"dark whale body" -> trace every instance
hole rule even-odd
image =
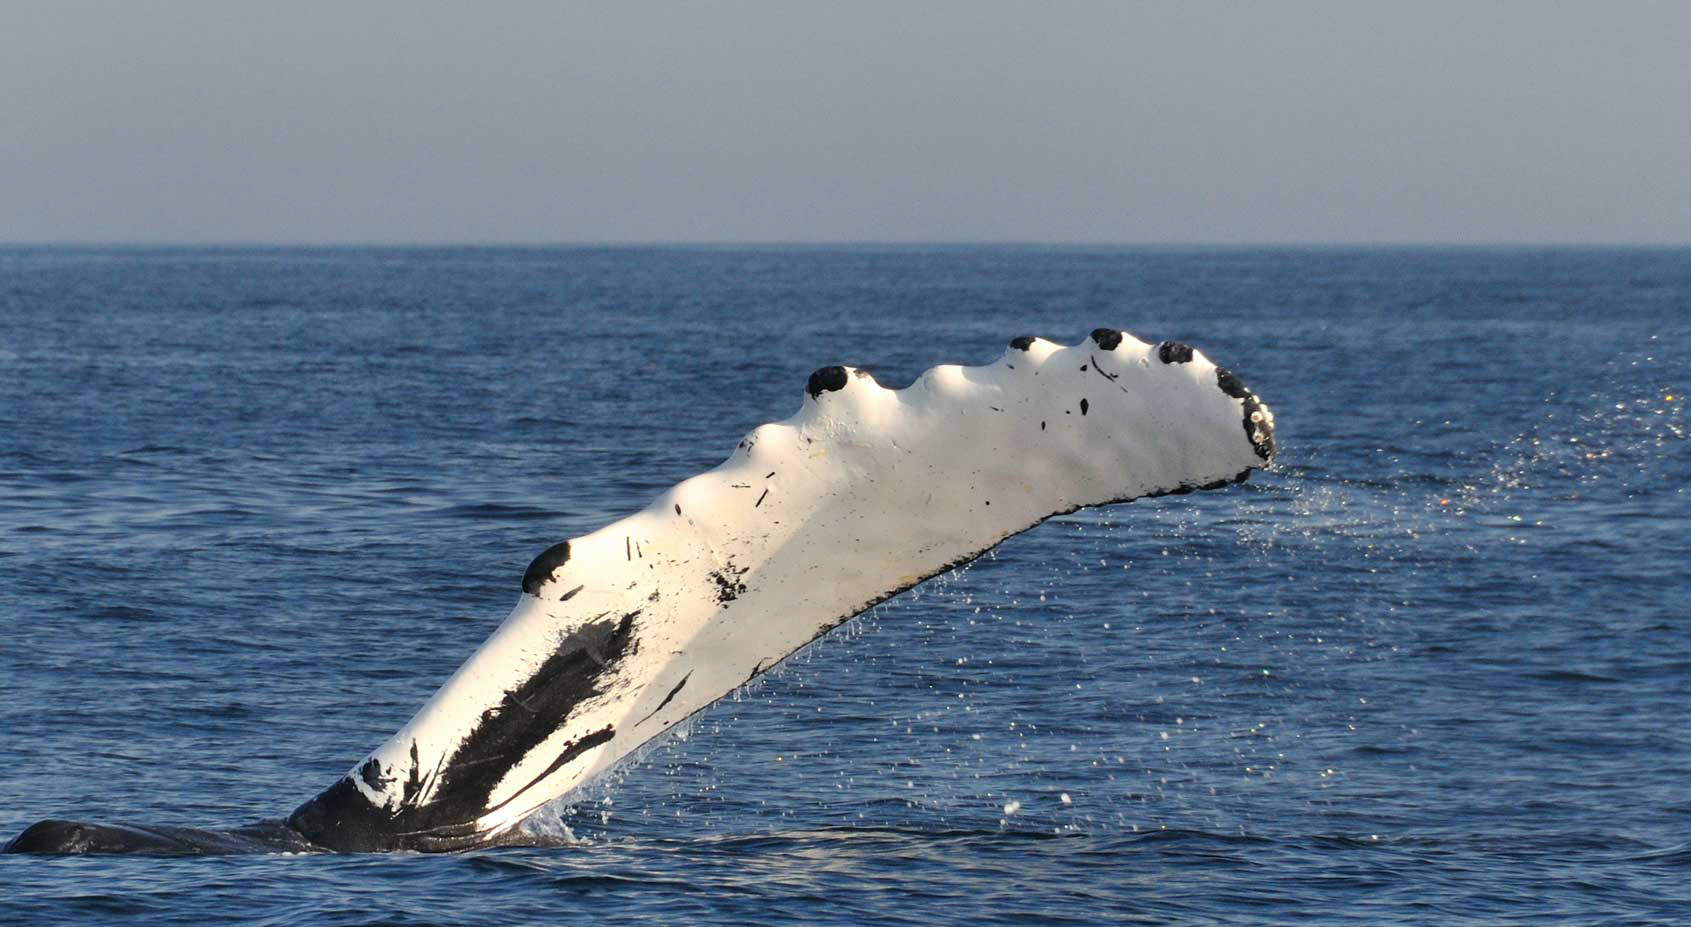
[[[47,819],[30,826],[3,848],[6,853],[187,855],[218,855],[319,852],[325,849],[314,845],[281,820],[268,820],[229,830],[216,830],[182,827],[123,824],[101,824],[52,819]]]
[[[344,851],[343,847],[330,847],[313,843],[283,820],[269,819],[230,829],[210,829],[162,825],[110,824],[48,819],[33,824],[0,849],[0,853],[53,854],[65,855],[104,854],[172,856],[229,855],[287,853],[323,853]],[[565,844],[563,839],[511,832],[490,839],[467,843],[452,849],[497,846],[552,846]]]

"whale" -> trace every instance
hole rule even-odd
[[[606,773],[635,750],[780,664],[786,657],[873,606],[936,575],[959,567],[1052,517],[1089,507],[1228,487],[1271,465],[1276,450],[1273,412],[1236,375],[1180,341],[1146,342],[1117,329],[1099,328],[1074,345],[1031,336],[1015,337],[996,361],[980,366],[936,365],[899,390],[880,385],[866,369],[826,366],[809,376],[798,413],[751,430],[721,465],[672,486],[639,512],[541,551],[522,573],[517,603],[493,633],[394,735],[286,817],[227,830],[43,820],[12,839],[5,851],[47,853],[447,852],[536,840],[519,829],[529,816]]]

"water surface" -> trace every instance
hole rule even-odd
[[[572,846],[420,855],[173,859],[0,857],[0,922],[78,925],[130,919],[182,924],[859,923],[1660,923],[1691,919],[1691,509],[1685,392],[1691,389],[1691,251],[1159,250],[988,248],[641,249],[0,249],[0,836],[47,816],[223,827],[289,812],[390,736],[505,615],[536,552],[643,506],[665,486],[723,460],[744,431],[794,412],[807,374],[826,363],[858,364],[898,387],[935,362],[987,363],[1018,333],[1073,343],[1099,325],[1189,342],[1236,371],[1277,410],[1279,467],[1239,488],[1066,515],[874,610],[534,823]]]

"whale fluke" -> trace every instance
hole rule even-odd
[[[1098,329],[1076,346],[1023,335],[991,365],[932,367],[905,389],[886,389],[865,370],[831,365],[811,374],[796,415],[752,430],[722,465],[672,487],[641,512],[545,550],[523,572],[519,600],[505,621],[398,733],[278,825],[310,849],[451,851],[507,840],[523,818],[609,769],[634,749],[765,672],[805,644],[900,591],[972,559],[1050,517],[1090,506],[1227,486],[1268,465],[1275,451],[1273,414],[1238,378],[1183,343],[1150,345],[1115,329]],[[244,833],[42,822],[7,849],[42,852],[99,852],[129,835],[151,847],[176,841],[265,839]]]

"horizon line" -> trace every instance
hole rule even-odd
[[[1014,249],[1274,250],[1675,250],[1691,248],[1691,241],[1631,241],[1517,240],[1478,241],[1396,240],[1364,241],[1277,240],[1251,241],[1124,241],[981,239],[935,240],[921,239],[702,239],[552,240],[292,240],[16,240],[0,239],[0,249],[119,249],[123,250],[210,249],[375,249],[410,250],[451,249],[629,249],[837,249],[858,248],[919,249],[999,248]]]

